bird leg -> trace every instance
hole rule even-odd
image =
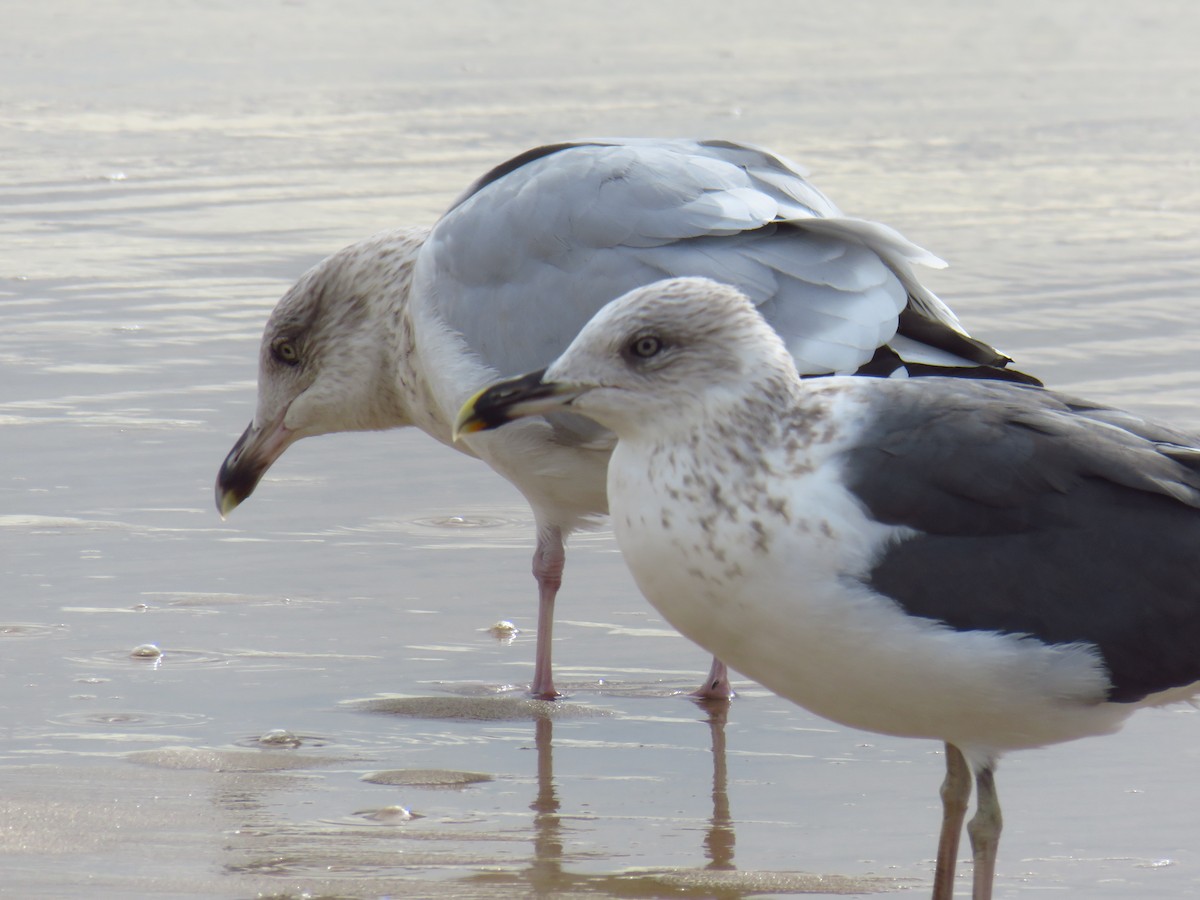
[[[932,900],[953,900],[954,882],[958,850],[963,824],[971,791],[971,775],[969,767],[961,751],[954,745],[945,743],[946,775],[940,790],[943,807],[943,817],[938,846]]]
[[[995,787],[993,770],[990,764],[976,772],[977,798],[976,813],[967,826],[973,852],[974,866],[972,900],[991,900],[998,846],[1002,825],[1001,809]]]
[[[735,695],[729,680],[727,668],[723,662],[716,657],[713,657],[710,670],[705,680],[699,688],[692,692],[689,696],[701,701],[716,700],[731,700]]]
[[[529,693],[536,699],[554,700],[562,695],[554,688],[552,668],[552,641],[555,599],[561,584],[565,560],[565,549],[561,531],[558,527],[539,528],[536,548],[533,556],[532,571],[538,586],[539,603],[534,676]]]

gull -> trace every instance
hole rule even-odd
[[[488,382],[547,365],[606,302],[628,290],[672,276],[708,276],[734,285],[751,297],[785,341],[798,369],[806,374],[918,375],[949,370],[973,377],[1033,380],[1007,367],[1008,357],[968,335],[952,312],[916,278],[913,265],[945,265],[886,225],[845,216],[788,161],[765,150],[724,141],[618,139],[549,145],[526,152],[483,175],[431,228],[390,231],[356,243],[316,265],[280,300],[267,322],[260,349],[257,408],[252,422],[227,456],[216,480],[216,501],[223,518],[247,498],[279,455],[300,438],[335,432],[416,426],[442,443],[481,459],[520,490],[532,507],[537,533],[532,567],[539,599],[532,695],[555,698],[551,659],[553,612],[565,561],[565,540],[575,530],[592,526],[606,513],[605,470],[615,440],[609,431],[579,415],[566,413],[453,445],[450,425],[463,400]],[[697,696],[726,697],[731,694],[725,668],[717,659]]]
[[[802,380],[783,340],[737,289],[702,279],[675,279],[630,292],[602,309],[549,369],[487,388],[464,405],[455,427],[462,434],[566,410],[603,424],[619,437],[606,474],[612,522],[619,547],[641,591],[671,625],[740,672],[815,713],[855,728],[945,742],[947,767],[933,898],[951,899],[958,843],[974,777],[978,808],[967,828],[974,855],[974,900],[990,899],[1002,818],[993,773],[1002,753],[1113,732],[1137,709],[1192,698],[1200,685],[1200,451],[1196,438],[1126,413],[1030,386],[946,378],[896,380],[836,377]]]

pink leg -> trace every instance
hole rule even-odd
[[[945,743],[946,776],[941,787],[941,797],[943,805],[943,817],[938,847],[932,898],[936,900],[952,900],[954,892],[955,871],[962,828],[972,788],[970,769],[961,751],[954,745]]]
[[[724,663],[717,658],[713,657],[711,668],[703,684],[689,695],[700,700],[730,700],[735,694],[730,683],[727,669]]]
[[[991,900],[992,896],[998,843],[1002,827],[1002,816],[994,781],[993,769],[989,765],[976,772],[977,799],[976,813],[967,826],[974,857],[973,891],[972,900]]]
[[[556,527],[543,528],[539,527],[537,544],[533,558],[532,572],[538,584],[539,604],[534,676],[529,693],[537,699],[553,700],[561,696],[554,687],[552,668],[552,642],[554,607],[556,596],[561,584],[565,558],[565,549],[560,529]]]

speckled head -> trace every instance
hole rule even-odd
[[[415,258],[427,234],[422,230],[400,230],[377,235],[342,250],[313,267],[280,300],[267,322],[260,348],[257,409],[254,419],[227,456],[216,479],[216,504],[224,517],[250,495],[268,469],[291,444],[304,437],[341,431],[384,429],[408,424],[411,399],[404,396],[396,376],[402,357],[411,352],[411,329],[406,328],[407,301]]]

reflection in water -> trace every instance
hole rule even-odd
[[[735,828],[728,795],[725,732],[729,702],[704,703],[712,760],[711,805],[700,848],[683,848],[687,861],[676,867],[618,869],[615,865],[651,836],[654,825],[666,821],[674,838],[691,835],[698,816],[662,817],[648,796],[644,807],[597,817],[564,812],[554,768],[554,729],[557,718],[579,719],[589,707],[529,700],[420,697],[379,700],[356,706],[395,715],[417,710],[456,710],[468,723],[511,720],[519,711],[532,726],[536,753],[536,778],[531,800],[506,805],[499,817],[479,812],[469,798],[453,814],[415,815],[393,804],[364,817],[362,811],[331,818],[295,818],[294,796],[305,791],[321,768],[341,761],[343,770],[324,777],[341,778],[352,758],[262,746],[258,750],[170,747],[128,754],[126,759],[160,770],[193,770],[213,775],[210,807],[228,840],[222,848],[224,886],[268,896],[286,879],[290,890],[317,895],[390,895],[462,897],[555,897],[583,895],[632,898],[700,897],[733,900],[755,895],[866,893],[896,887],[891,879],[818,875],[781,871],[738,871],[734,864]],[[359,783],[431,787],[477,783],[487,776],[450,770],[402,769],[359,778]],[[525,803],[532,816],[528,828],[511,829],[511,814]],[[572,865],[594,871],[569,871]]]
[[[708,711],[708,720],[711,736],[711,749],[713,766],[712,787],[712,814],[704,842],[705,854],[709,860],[708,870],[734,870],[735,829],[730,809],[727,787],[727,775],[725,729],[730,703],[728,699],[714,699],[697,702]]]
[[[530,883],[539,895],[548,895],[572,879],[562,871],[563,841],[559,799],[553,773],[553,720],[542,716],[535,721],[535,739],[537,759],[537,794],[530,808],[534,813],[534,856],[529,875]]]
[[[555,897],[566,891],[586,891],[590,886],[595,887],[597,879],[588,876],[573,874],[564,870],[564,830],[560,813],[561,805],[554,776],[553,747],[553,715],[544,714],[534,716],[534,728],[537,776],[535,797],[529,808],[533,813],[533,853],[528,870],[513,874],[485,874],[469,877],[467,881],[473,883],[485,882],[495,884],[527,884],[536,897]]]
[[[532,845],[533,855],[528,868],[521,872],[479,874],[464,880],[469,885],[487,884],[521,890],[540,899],[582,894],[631,898],[702,897],[711,900],[736,900],[764,894],[863,894],[894,889],[897,883],[889,878],[810,874],[781,871],[737,871],[734,861],[736,834],[728,793],[725,728],[730,704],[728,700],[695,701],[706,712],[711,741],[712,773],[711,811],[703,841],[703,851],[708,863],[704,868],[643,869],[595,875],[570,873],[563,866],[570,857],[553,767],[553,716],[544,712],[536,717],[534,723],[537,758],[537,793],[529,808],[534,812]]]
[[[670,881],[664,880],[661,873],[588,875],[572,873],[564,869],[566,835],[562,824],[561,805],[554,775],[553,718],[547,714],[535,718],[534,727],[537,767],[537,788],[535,797],[529,808],[533,811],[533,856],[528,870],[514,877],[476,876],[480,880],[511,883],[525,881],[537,897],[556,897],[567,891],[634,896],[687,895],[686,873],[672,872]],[[711,737],[712,771],[712,809],[703,843],[708,870],[734,871],[735,830],[728,797],[725,730],[730,702],[726,700],[695,701],[706,713]],[[742,897],[755,889],[736,885],[700,887],[708,896],[731,900]]]

